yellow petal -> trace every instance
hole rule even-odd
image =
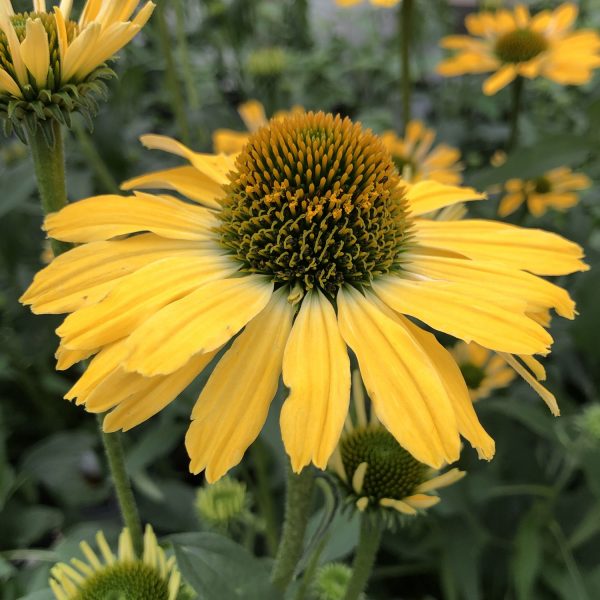
[[[249,133],[235,131],[228,129],[218,129],[213,132],[212,137],[214,151],[217,153],[232,154],[237,154],[245,147],[249,139]]]
[[[70,204],[57,213],[50,214],[46,219],[44,226],[50,237],[64,241],[80,243],[104,240],[127,234],[149,231],[168,238],[187,240],[212,240],[212,228],[218,223],[212,212],[204,208],[187,204],[173,198],[152,195],[139,192],[134,196],[125,197],[116,195],[97,196]]]
[[[424,494],[415,494],[404,498],[404,502],[408,505],[416,509],[427,509],[439,503],[440,499],[438,496],[431,496]]]
[[[224,199],[225,193],[224,189],[210,178],[191,166],[186,166],[155,172],[133,178],[121,184],[121,189],[125,190],[140,189],[167,189],[175,191],[210,208],[217,209],[221,208],[220,200]]]
[[[485,194],[481,194],[470,188],[445,185],[436,181],[429,180],[420,182],[410,186],[408,190],[407,196],[412,214],[416,216],[422,215],[435,210],[461,202],[486,199]]]
[[[257,131],[262,126],[267,124],[268,120],[265,113],[264,107],[258,100],[251,100],[242,104],[238,107],[238,111],[248,131],[253,132]]]
[[[0,92],[7,92],[18,98],[22,98],[22,93],[19,87],[13,78],[4,70],[0,69]]]
[[[504,196],[500,202],[498,209],[498,215],[501,217],[505,217],[513,213],[521,206],[525,199],[525,195],[519,191],[520,192],[511,193]]]
[[[222,258],[182,256],[167,258],[152,263],[121,280],[104,300],[97,304],[83,308],[71,314],[57,330],[63,344],[70,349],[96,348],[120,339],[126,336],[164,307],[192,293],[205,284],[216,279],[223,279],[233,273],[236,268],[231,266],[231,260]]]
[[[18,83],[21,85],[25,85],[29,84],[27,69],[21,55],[21,45],[9,15],[11,14],[4,5],[0,5],[0,30],[4,32],[8,42],[8,47]]]
[[[69,19],[70,17],[71,12],[72,8],[73,0],[61,0],[59,7],[60,12],[64,18],[65,19]]]
[[[461,372],[452,356],[437,340],[434,335],[425,331],[413,324],[408,319],[398,316],[415,337],[429,356],[431,361],[436,367],[452,404],[459,432],[477,450],[479,457],[489,460],[493,458],[495,451],[495,445],[494,441],[483,428],[478,419],[472,404],[468,390]]]
[[[65,51],[64,60],[61,70],[61,83],[65,84],[72,80],[76,80],[76,75],[81,65],[85,63],[88,58],[98,44],[101,32],[101,26],[97,23],[91,23],[83,28],[78,35],[74,38]]]
[[[392,499],[388,498],[384,498],[379,501],[379,505],[383,507],[392,508],[403,514],[413,516],[417,514],[416,510],[405,502],[401,500]]]
[[[392,318],[381,310],[375,297],[369,292],[364,296],[353,287],[341,288],[337,296],[340,330],[345,340],[357,356],[362,377],[379,419],[405,449],[418,460],[436,468],[447,462],[452,462],[459,457],[460,443],[456,420],[451,403],[437,370],[422,347],[401,321]]]
[[[246,327],[219,362],[199,397],[192,414],[192,422],[186,436],[186,446],[191,459],[190,472],[197,473],[205,469],[208,482],[217,480],[240,461],[247,448],[257,437],[266,419],[270,403],[277,390],[285,345],[291,329],[294,309],[287,299],[287,291],[284,287],[273,295],[265,308]]]
[[[282,408],[280,421],[283,441],[294,471],[299,472],[312,461],[319,468],[324,469],[338,441],[348,410],[351,384],[349,359],[347,349],[339,331],[334,308],[329,300],[319,291],[312,291],[305,296],[285,350],[283,365],[283,381],[291,391]]]
[[[36,274],[32,283],[20,299],[22,303],[30,305],[33,313],[67,313],[95,304],[104,298],[122,278],[157,260],[184,255],[189,256],[201,256],[211,253],[218,255],[217,251],[200,248],[198,243],[193,241],[170,240],[151,234],[143,234],[119,241],[94,242],[76,247],[54,259],[51,264]]]
[[[272,295],[274,285],[260,276],[250,275],[232,279],[224,279],[211,282],[203,286],[196,291],[162,309],[140,326],[127,340],[131,354],[126,364],[127,371],[136,371],[147,376],[168,374],[180,368],[194,355],[211,351],[223,345],[263,309]]]
[[[513,65],[508,65],[502,67],[492,75],[484,82],[483,87],[484,94],[489,95],[493,95],[510,83],[517,77],[517,68]]]
[[[24,63],[34,79],[39,89],[45,88],[50,64],[50,60],[48,40],[48,36],[40,18],[33,20],[27,18],[26,25],[26,36],[24,40],[21,44],[21,55]]]
[[[456,468],[452,468],[444,473],[435,477],[420,485],[418,487],[416,491],[420,493],[427,493],[451,485],[464,478],[467,473]]]
[[[105,416],[103,423],[103,431],[110,432],[121,430],[127,431],[155,415],[176,399],[183,390],[199,375],[215,356],[216,351],[194,357],[183,367],[170,375],[148,378],[135,374],[128,374],[146,381],[137,390],[126,396],[122,388],[115,386],[113,399],[118,406]],[[102,386],[104,390],[96,388],[94,394],[104,395],[108,391],[106,387]],[[87,399],[91,404],[94,399],[93,395]]]
[[[442,222],[419,220],[414,225],[415,236],[420,245],[458,252],[473,259],[489,260],[500,263],[507,267],[527,270],[538,275],[561,275],[589,269],[580,259],[584,256],[581,247],[555,234],[537,229],[522,228],[494,221],[465,219],[460,221]]]

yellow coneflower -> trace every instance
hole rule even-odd
[[[394,7],[402,1],[400,0],[369,0],[370,4],[377,7],[388,8]],[[337,5],[345,8],[354,6],[359,4],[364,0],[335,0]]]
[[[504,217],[516,211],[523,203],[527,204],[528,211],[535,217],[542,216],[550,208],[563,211],[576,205],[580,199],[577,192],[591,187],[591,181],[585,174],[575,173],[568,167],[560,167],[550,171],[539,177],[532,179],[512,179],[506,182],[505,186],[506,192],[500,203],[498,210],[498,215]]]
[[[476,401],[488,397],[492,391],[506,387],[516,378],[516,372],[510,368],[504,359],[485,348],[473,343],[458,342],[451,351],[460,369],[469,391],[472,400]]]
[[[467,73],[480,73],[495,72],[484,82],[483,90],[486,95],[493,95],[519,76],[529,78],[544,77],[560,84],[582,85],[590,81],[594,69],[600,67],[600,37],[594,30],[573,30],[579,9],[572,3],[564,3],[553,11],[543,10],[531,18],[528,7],[520,3],[512,10],[502,9],[495,12],[484,12],[468,15],[464,23],[470,35],[454,35],[443,38],[441,45],[445,48],[457,51],[456,55],[438,64],[438,72],[444,76],[455,76]]]
[[[126,183],[123,188],[175,190],[188,200],[136,191],[132,196],[105,195],[76,202],[47,217],[44,225],[50,237],[79,244],[41,271],[21,299],[37,313],[71,313],[59,328],[58,367],[62,369],[95,355],[81,378],[65,396],[95,413],[110,411],[104,420],[105,431],[128,430],[166,407],[214,359],[219,359],[194,408],[186,442],[194,474],[204,470],[209,481],[218,479],[238,462],[262,429],[281,374],[290,392],[281,412],[281,434],[295,472],[312,462],[323,469],[336,446],[346,418],[350,395],[349,346],[356,356],[377,417],[398,442],[418,460],[434,468],[458,459],[462,435],[488,460],[494,454],[494,443],[479,423],[457,364],[432,334],[415,325],[411,317],[458,339],[473,341],[510,357],[549,353],[553,338],[528,313],[554,308],[563,317],[574,318],[574,304],[565,290],[538,277],[586,270],[580,247],[554,234],[486,220],[436,221],[423,216],[447,206],[484,197],[473,190],[427,181],[406,185],[379,138],[342,116],[308,112],[273,121],[253,134],[238,157],[202,155],[165,136],[143,136],[144,145],[186,157],[191,164],[138,177]],[[548,392],[541,392],[555,414],[558,410],[554,397]]]
[[[247,129],[247,132],[241,132],[229,129],[217,129],[213,134],[213,145],[215,153],[236,154],[242,151],[249,139],[251,134],[268,123],[268,119],[265,112],[264,106],[258,100],[250,100],[238,106],[238,112],[243,122]],[[278,111],[272,118],[277,119],[286,117],[292,114],[296,114],[304,112],[303,108],[299,106],[295,106],[289,111]]]
[[[0,116],[4,116],[19,132],[19,126],[28,119],[46,120],[55,119],[61,122],[69,122],[69,113],[75,110],[87,114],[94,109],[94,97],[105,93],[105,87],[101,80],[112,74],[103,64],[131,40],[140,30],[151,16],[155,4],[148,1],[132,20],[132,15],[140,0],[87,0],[78,21],[71,20],[72,0],[63,0],[49,12],[45,0],[33,0],[33,12],[15,13],[9,0],[0,0]]]
[[[394,131],[388,131],[382,134],[381,139],[391,155],[398,170],[405,180],[411,183],[428,179],[451,185],[459,185],[462,181],[462,174],[463,166],[460,162],[460,150],[445,144],[433,145],[436,135],[435,130],[425,127],[421,121],[413,120],[407,124],[405,136],[401,139]]]
[[[439,496],[429,493],[459,481],[467,474],[455,467],[442,474],[417,460],[403,448],[382,424],[373,410],[368,414],[363,386],[359,373],[355,371],[352,378],[352,392],[354,418],[348,416],[338,445],[330,460],[330,467],[340,480],[347,503],[354,505],[361,512],[370,511],[378,518],[382,516],[393,522],[394,515],[387,513],[388,509],[403,514],[413,516],[439,502]]]
[[[120,534],[118,552],[115,556],[111,550],[103,533],[99,531],[95,537],[100,552],[99,556],[87,542],[81,542],[80,547],[86,561],[74,557],[69,563],[58,563],[51,570],[50,586],[56,600],[88,600],[115,598],[126,598],[130,600],[176,600],[182,578],[176,566],[174,557],[167,559],[164,552],[158,543],[152,528],[148,525],[145,532],[143,554],[141,558],[135,556],[130,531],[126,528]]]

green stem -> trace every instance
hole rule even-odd
[[[313,468],[307,467],[299,474],[295,474],[290,470],[288,477],[285,510],[285,516],[281,538],[272,573],[271,580],[275,586],[284,592],[293,579],[295,570],[302,555],[305,534],[310,514],[311,500],[315,482]]]
[[[181,63],[183,68],[183,73],[189,106],[193,110],[198,110],[200,107],[200,101],[190,58],[189,47],[185,29],[186,21],[185,8],[186,0],[178,0],[175,5],[176,15],[176,30]]]
[[[45,214],[57,212],[67,204],[64,149],[61,127],[59,123],[53,120],[48,124],[39,125],[34,133],[30,133],[28,139],[43,210]],[[51,245],[55,256],[64,252],[70,248],[69,244],[56,240],[51,240]],[[47,137],[41,132],[44,126],[51,127],[54,140],[53,146],[48,145]]]
[[[329,535],[325,535],[315,549],[303,574],[302,580],[294,600],[305,600],[318,568],[321,556],[329,539]]]
[[[365,590],[372,571],[380,544],[383,530],[381,524],[375,523],[364,514],[361,520],[360,536],[352,567],[352,575],[345,595],[343,600],[357,600]]]
[[[522,106],[523,88],[524,80],[522,76],[517,76],[512,85],[512,106],[510,118],[510,135],[508,145],[508,150],[512,149],[517,145],[519,136],[519,119]]]
[[[142,556],[143,550],[143,538],[141,522],[131,486],[126,470],[125,463],[125,458],[121,438],[119,433],[106,433],[102,431],[102,417],[98,416],[98,422],[116,493],[123,520],[131,535],[135,552],[138,556]]]
[[[413,0],[403,0],[399,9],[401,40],[402,94],[403,126],[405,131],[411,117],[411,100],[412,86],[410,66],[410,51],[412,24]]]
[[[172,41],[169,34],[169,28],[166,19],[165,14],[167,2],[163,0],[155,12],[155,18],[158,29],[158,34],[162,53],[165,59],[166,65],[165,77],[171,98],[172,107],[182,141],[186,144],[190,144],[190,129],[187,117],[185,103],[177,77],[177,71],[172,48]]]

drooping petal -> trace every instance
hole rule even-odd
[[[324,469],[338,441],[348,411],[351,380],[348,352],[339,330],[334,309],[330,301],[319,291],[312,291],[304,298],[286,347],[283,364],[283,381],[291,391],[283,406],[280,421],[283,441],[294,471],[299,472],[312,461],[317,467]]]
[[[40,18],[35,19],[27,19],[26,24],[26,36],[24,40],[21,44],[21,54],[23,61],[40,89],[45,88],[50,64],[50,60],[48,35]]]
[[[379,419],[405,449],[409,451],[416,459],[438,469],[444,462],[452,462],[458,458],[460,445],[457,423],[452,405],[435,365],[410,331],[399,321],[387,315],[379,308],[377,299],[368,291],[365,297],[353,287],[341,288],[337,296],[339,325],[342,335],[357,356],[362,377]]]
[[[471,188],[448,185],[443,184],[436,181],[429,180],[416,183],[408,188],[407,196],[412,214],[418,216],[461,202],[486,199],[485,194],[480,194]]]
[[[227,342],[265,307],[273,293],[273,284],[261,276],[250,275],[232,279],[222,279],[208,283],[192,293],[160,310],[134,331],[127,341],[131,354],[126,363],[127,370],[136,371],[147,376],[168,374],[182,367],[192,356],[214,350]]]
[[[294,309],[287,299],[287,291],[283,288],[273,294],[268,304],[246,327],[219,362],[199,397],[192,414],[192,422],[186,436],[186,446],[191,460],[190,469],[194,474],[206,469],[206,477],[209,482],[217,480],[240,461],[247,448],[257,437],[266,419],[269,407],[278,385],[285,345],[291,329]]]

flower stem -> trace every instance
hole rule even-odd
[[[304,538],[310,514],[310,509],[315,480],[313,469],[309,467],[296,474],[290,470],[287,483],[285,514],[281,539],[272,572],[271,581],[280,590],[285,591],[293,578],[296,567],[302,555]]]
[[[410,52],[413,8],[412,3],[413,0],[403,0],[400,7],[399,12],[400,21],[399,26],[400,31],[402,82],[402,97],[403,129],[405,130],[411,118],[411,100],[412,86],[410,64]]]
[[[102,431],[102,417],[98,416],[99,427],[114,485],[120,509],[125,526],[129,529],[135,551],[138,556],[142,556],[143,548],[143,538],[141,522],[131,486],[126,470],[124,453],[120,433],[106,433]]]
[[[176,17],[176,31],[178,43],[178,49],[183,70],[183,74],[186,90],[188,103],[191,110],[198,110],[200,107],[200,101],[198,93],[198,87],[195,82],[194,71],[191,61],[188,42],[186,34],[186,0],[178,0],[175,5]]]
[[[524,81],[523,76],[517,76],[512,85],[512,106],[510,118],[510,135],[508,145],[508,149],[512,149],[518,144],[519,130],[519,120],[522,104]]]
[[[376,523],[363,514],[361,522],[360,536],[352,567],[352,575],[347,588],[344,600],[357,600],[366,588],[369,579],[372,571],[380,544],[383,529],[381,523]]]
[[[35,133],[29,133],[28,140],[42,206],[45,215],[59,210],[67,204],[65,169],[64,148],[61,127],[57,121],[52,121],[47,126],[52,128],[54,143],[51,147],[42,131],[42,125],[38,126]],[[70,248],[69,244],[56,240],[50,240],[53,252],[55,256],[64,252]]]
[[[39,126],[28,139],[43,210],[45,214],[56,212],[67,204],[65,165],[64,154],[64,147],[60,123],[53,121],[47,126],[52,127],[53,144],[49,145],[46,137]],[[141,523],[125,467],[124,454],[118,433],[103,433],[101,418],[99,418],[99,428],[111,471],[123,519],[131,534],[135,551],[141,556],[143,545]],[[56,240],[51,240],[53,252],[56,256],[70,249],[70,244]]]

